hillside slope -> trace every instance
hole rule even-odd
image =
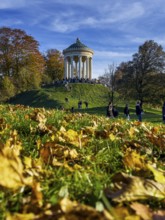
[[[27,91],[16,96],[9,101],[12,104],[21,104],[30,106],[35,107],[56,108],[58,108],[61,106],[67,109],[70,109],[71,107],[78,108],[78,103],[80,100],[82,101],[84,106],[82,107],[85,107],[84,101],[88,102],[90,107],[97,107],[106,106],[109,100],[108,95],[108,89],[102,85],[96,84],[88,84],[72,83],[74,84],[70,84],[68,88],[65,87],[65,85],[61,85],[54,87],[46,88],[42,88],[38,90]],[[67,98],[68,102],[65,101],[65,98]]]
[[[19,104],[27,106],[41,108],[43,107],[47,109],[59,109],[63,108],[70,111],[73,106],[75,112],[77,112],[101,115],[106,116],[106,108],[109,101],[109,96],[108,89],[102,85],[98,84],[76,83],[71,83],[67,89],[65,85],[61,85],[47,88],[42,88],[38,90],[34,90],[25,92],[20,94],[9,100],[8,104]],[[159,123],[162,121],[161,114],[161,109],[154,109],[145,105],[144,110],[143,121],[147,121]],[[119,117],[124,119],[123,109],[125,105],[125,101],[122,100],[121,97],[116,97],[115,95],[115,100],[114,104],[115,104],[119,112]],[[131,117],[131,120],[136,120],[137,118],[135,111],[135,101],[132,100],[129,104]],[[78,109],[78,103],[81,99],[82,103],[82,109]],[[89,104],[87,110],[84,101],[87,101]],[[68,102],[64,100],[67,98]]]

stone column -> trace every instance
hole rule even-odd
[[[89,60],[89,78],[91,81],[92,77],[92,57],[90,57]]]
[[[83,61],[82,73],[82,77],[84,80],[84,76],[85,74],[84,75],[85,67],[85,61]]]
[[[78,78],[80,79],[82,77],[82,73],[81,66],[82,58],[83,57],[79,56],[79,73]]]
[[[68,61],[67,57],[65,57],[64,62],[64,77],[65,79],[68,78]]]
[[[72,77],[70,76],[71,68],[71,62],[69,57],[68,64],[68,78]]]
[[[73,63],[73,55],[71,58],[71,78],[73,79],[74,68]]]
[[[89,59],[90,58],[86,57],[86,78],[89,78]]]

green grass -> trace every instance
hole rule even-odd
[[[89,102],[89,106],[92,107],[101,106],[108,102],[108,90],[104,86],[96,84],[85,84],[73,83],[75,84],[70,84],[71,88],[71,90],[67,90],[65,86],[64,85],[60,85],[55,87],[46,88],[42,88],[38,90],[35,90],[22,93],[10,100],[10,103],[15,104],[19,104],[28,105],[34,107],[56,108],[58,108],[62,106],[66,109],[70,109],[72,106],[77,109],[78,105],[78,101],[81,100],[82,102],[87,101]],[[69,102],[67,103],[64,98],[68,98]]]
[[[82,112],[71,113],[66,111],[51,109],[25,107],[18,105],[0,105],[0,157],[9,163],[10,174],[14,173],[18,180],[15,183],[19,182],[19,175],[22,178],[33,178],[32,186],[24,182],[22,187],[16,189],[8,188],[5,184],[11,181],[9,174],[6,178],[4,171],[0,174],[5,176],[0,178],[0,219],[5,219],[8,214],[13,216],[16,212],[22,215],[22,219],[26,219],[24,215],[28,213],[34,213],[34,215],[42,217],[41,219],[56,219],[57,214],[62,212],[58,210],[61,199],[68,197],[70,199],[89,206],[95,208],[99,202],[105,209],[108,205],[113,206],[115,212],[116,203],[108,204],[102,196],[104,191],[107,187],[110,189],[114,187],[113,176],[118,173],[122,172],[148,179],[154,179],[150,172],[142,168],[145,155],[145,164],[149,163],[164,170],[164,150],[161,144],[164,140],[164,125],[160,124],[155,126],[153,123],[146,123],[142,124],[134,122],[135,116],[132,112],[132,121],[122,120],[122,115],[117,119],[109,119],[101,115],[104,110],[104,106],[85,109],[81,109]],[[153,204],[149,205],[151,209],[158,210],[165,207],[163,202],[159,204],[156,197],[152,197]],[[19,166],[12,169],[13,164],[17,164],[20,159],[23,166],[23,175],[20,171]],[[130,169],[123,161],[126,155],[132,162]],[[159,111],[150,113],[145,113],[143,117],[152,117],[158,115]],[[67,156],[67,152],[76,151],[78,155],[75,157]],[[127,153],[134,152],[136,156],[135,160]],[[146,197],[142,204],[148,204],[150,198]],[[127,201],[123,206],[128,208],[132,201]],[[45,156],[48,148],[49,151],[48,159],[44,160],[44,154]],[[43,199],[40,198],[39,189],[41,186],[41,191]],[[0,166],[1,171],[8,168],[4,166]],[[35,187],[35,183],[40,183],[39,187]],[[41,154],[43,148],[46,152]],[[151,189],[154,185],[149,187],[149,192]],[[42,199],[43,205],[39,205]],[[91,111],[89,115],[85,113]],[[118,204],[122,207],[122,202]],[[47,217],[45,213],[50,213]],[[96,115],[97,112],[101,116]],[[62,151],[58,151],[61,147]],[[13,152],[17,152],[16,156]],[[28,159],[28,163],[24,162]],[[81,211],[86,213],[86,210]],[[155,187],[157,183],[155,180]]]
[[[108,89],[102,85],[96,84],[74,83],[70,85],[71,89],[67,90],[65,86],[61,85],[48,88],[42,88],[38,90],[35,90],[22,93],[11,99],[8,103],[15,104],[21,104],[27,106],[36,107],[42,108],[43,107],[47,109],[58,109],[62,106],[66,110],[70,111],[71,107],[74,107],[75,112],[87,113],[102,116],[106,116],[106,108],[108,104],[109,100]],[[162,123],[161,109],[156,108],[152,108],[152,107],[144,104],[144,110],[143,121],[148,121],[156,123]],[[126,102],[119,96],[115,95],[114,103],[119,111],[119,118],[124,118],[123,111]],[[130,108],[131,120],[137,120],[137,116],[135,114],[135,103],[137,102],[132,100],[127,102]],[[83,102],[82,109],[78,109],[78,103],[80,100]],[[89,103],[88,109],[85,108],[84,100]],[[68,102],[65,101],[65,98],[68,98]]]

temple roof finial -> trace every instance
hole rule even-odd
[[[80,41],[80,40],[77,36],[76,43],[79,43]]]

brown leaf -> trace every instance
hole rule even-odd
[[[150,208],[146,205],[141,204],[137,202],[133,202],[135,203],[132,203],[130,207],[134,210],[135,210],[137,215],[139,215],[142,219],[147,220],[151,220],[152,218],[152,216]]]
[[[60,162],[66,160],[73,160],[77,158],[78,156],[78,154],[76,150],[74,149],[70,149],[69,147],[63,146],[54,142],[48,142],[44,144],[45,145],[41,147],[40,151],[40,155],[42,159],[43,159],[45,163],[53,164],[53,161],[57,161]]]
[[[21,161],[18,156],[17,156],[14,154],[8,154],[8,155],[2,151],[0,151],[0,186],[11,189],[16,189],[24,185],[26,180],[23,176],[23,166]]]
[[[43,203],[43,196],[41,190],[40,183],[35,181],[33,181],[32,188],[31,205],[33,205],[41,207]]]
[[[106,193],[107,197],[108,197],[117,202],[132,201],[140,199],[142,200],[153,199],[164,199],[165,197],[165,185],[154,181],[149,179],[145,179],[140,177],[133,176],[123,173],[119,173],[114,176],[113,180],[115,187],[113,193],[111,190],[109,193],[107,189]]]
[[[125,153],[123,158],[123,162],[126,168],[133,170],[137,170],[146,169],[145,158],[146,157],[142,156],[135,151],[130,149],[131,148],[127,148],[126,152]]]
[[[63,219],[78,220],[87,220],[85,219],[92,220],[113,220],[113,217],[108,213],[106,211],[100,212],[95,209],[91,207],[86,205],[80,204],[79,203],[75,201],[71,201],[67,198],[64,198],[60,203],[61,208],[63,212]]]

